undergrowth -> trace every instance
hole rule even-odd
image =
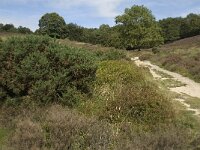
[[[1,102],[0,117],[0,129],[9,130],[9,133],[3,135],[7,140],[0,144],[6,149],[18,149],[22,150],[33,149],[50,149],[54,150],[67,149],[86,149],[90,150],[97,149],[128,149],[183,149],[198,148],[199,145],[198,140],[199,136],[194,137],[194,133],[191,132],[193,127],[186,118],[178,120],[178,114],[170,100],[170,96],[166,96],[152,80],[147,69],[139,68],[131,62],[127,61],[125,52],[111,49],[107,51],[97,50],[88,50],[80,48],[74,48],[59,43],[54,40],[47,37],[31,36],[17,38],[12,38],[2,42],[0,50],[0,97]]]

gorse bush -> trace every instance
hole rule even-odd
[[[131,84],[132,83],[136,84],[137,82],[139,83],[144,81],[144,75],[143,75],[141,70],[134,65],[127,61],[117,61],[113,60],[115,61],[104,61],[99,64],[99,67],[96,73],[97,78],[97,82],[100,84],[108,84],[112,86],[115,83]]]
[[[96,59],[95,54],[85,50],[66,47],[62,46],[58,44],[53,40],[47,37],[29,36],[23,38],[12,38],[2,43],[0,54],[0,62],[1,60],[0,69],[0,93],[1,101],[6,99],[10,99],[14,102],[23,98],[40,103],[44,104],[52,102],[60,102],[67,105],[71,107],[77,103],[81,96],[86,95],[90,93],[90,84],[95,78],[95,74],[97,66],[95,64]]]

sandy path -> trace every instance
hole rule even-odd
[[[197,83],[194,81],[177,73],[172,72],[161,68],[155,65],[151,64],[151,62],[147,61],[140,61],[138,57],[134,57],[136,58],[131,58],[132,61],[136,61],[135,62],[137,66],[142,66],[147,67],[151,70],[150,71],[154,78],[158,78],[162,79],[163,78],[154,71],[155,70],[160,71],[169,75],[173,77],[172,79],[177,80],[186,85],[184,86],[172,88],[169,89],[172,91],[181,94],[186,94],[192,97],[195,97],[200,98],[200,83]],[[195,115],[200,115],[200,110],[196,109],[192,109],[190,105],[186,103],[184,99],[175,99],[178,101],[182,103],[187,109],[187,110],[196,112],[195,113]]]

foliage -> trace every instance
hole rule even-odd
[[[5,24],[0,24],[0,32],[4,32],[8,33],[6,32],[11,33],[9,32],[14,33],[16,33],[29,34],[33,32],[28,28],[20,26],[17,28],[12,24],[7,24],[3,25]]]
[[[128,49],[133,49],[137,48],[140,50],[141,48],[157,46],[157,45],[162,44],[163,40],[160,33],[161,30],[157,24],[155,19],[150,10],[143,6],[139,6],[135,5],[129,9],[125,9],[125,13],[123,15],[119,16],[116,17],[116,23],[120,24],[121,26],[121,34],[124,46]]]
[[[19,31],[17,32],[24,34],[29,34],[33,32],[28,28],[20,26],[19,26],[17,30]]]
[[[128,62],[124,61],[105,61],[100,64],[99,70],[98,68],[96,75],[97,77],[97,85],[96,90],[98,96],[99,94],[101,98],[106,103],[104,107],[99,114],[101,118],[105,118],[113,122],[120,122],[127,121],[141,123],[146,123],[149,125],[158,124],[162,122],[167,122],[173,120],[173,109],[169,100],[159,91],[157,86],[147,80],[148,79],[144,76],[144,72],[132,64]]]
[[[45,37],[32,36],[28,36],[24,38],[12,38],[2,43],[2,48],[0,52],[0,62],[1,60],[0,69],[1,67],[0,74],[1,74],[0,87],[1,101],[4,99],[12,99],[13,101],[17,101],[24,98],[33,101],[44,104],[52,102],[57,102],[65,104],[71,107],[76,105],[81,96],[79,95],[90,94],[90,83],[94,80],[95,76],[96,68],[95,62],[96,58],[94,54],[91,52],[84,50],[67,47],[62,46],[56,43],[52,39]]]
[[[64,37],[66,37],[71,40],[76,41],[82,41],[83,35],[83,28],[75,24],[71,23],[69,24],[68,24],[65,26]]]
[[[189,37],[193,36],[198,35],[200,34],[200,15],[194,14],[189,14],[185,19],[184,17],[183,23],[181,25],[181,33],[180,33],[182,38]]]
[[[15,31],[15,28],[13,24],[4,24],[6,25],[2,26],[2,30],[4,31],[8,31],[6,32],[11,31]]]
[[[15,117],[13,115],[14,122],[14,126],[17,127],[8,137],[9,139],[6,144],[7,144],[5,149],[19,149],[23,150],[32,149],[53,149],[57,150],[64,149],[75,149],[79,150],[86,149],[90,150],[109,149],[114,149],[118,150],[125,149],[125,150],[134,149],[196,149],[200,143],[198,134],[195,139],[192,139],[191,134],[188,129],[173,125],[159,126],[156,130],[151,132],[138,130],[139,127],[135,127],[131,122],[126,122],[118,124],[110,124],[105,121],[101,121],[95,118],[91,118],[83,115],[73,110],[69,110],[58,105],[53,105],[53,106],[42,108],[44,109],[39,108],[36,110],[30,110],[24,109],[14,110],[15,114],[20,114]],[[9,116],[12,111],[8,111]],[[9,121],[7,124],[11,122]]]
[[[196,14],[190,14],[183,18],[182,17],[174,18],[169,18],[163,19],[159,21],[159,24],[162,29],[162,34],[165,40],[165,42],[171,42],[180,39],[195,36],[200,34],[200,15]]]
[[[164,38],[165,42],[169,42],[177,40],[181,38],[181,32],[180,34],[181,30],[182,18],[178,17],[180,18],[167,18],[159,21],[159,24],[162,29],[162,34]]]
[[[44,35],[49,35],[50,37],[61,38],[63,36],[64,30],[66,24],[63,18],[56,13],[48,13],[44,15],[43,15],[39,21],[39,27],[40,27],[38,32]]]

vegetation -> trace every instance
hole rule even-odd
[[[2,140],[1,146],[6,149],[10,148],[17,149],[63,149],[67,148],[72,149],[119,149],[123,148],[128,149],[130,145],[134,148],[144,149],[149,142],[151,150],[156,147],[161,148],[176,148],[197,147],[190,143],[194,138],[187,138],[195,136],[189,132],[190,126],[189,127],[178,122],[177,117],[170,99],[163,94],[155,83],[152,82],[150,77],[146,70],[141,69],[125,59],[124,53],[116,50],[104,51],[99,51],[95,49],[91,51],[79,48],[74,48],[61,44],[50,38],[39,36],[28,36],[26,37],[19,37],[12,38],[2,41],[1,52],[1,90],[1,99],[0,124],[2,139],[8,138],[10,140]],[[146,139],[144,143],[142,139]]]
[[[155,18],[152,14],[150,10],[143,6],[134,6],[129,9],[128,8],[126,9],[124,14],[121,16],[116,17],[116,21],[119,25],[120,23],[120,31],[122,42],[127,49],[133,49],[137,48],[140,50],[141,48],[159,46],[157,45],[162,44],[163,40],[160,34],[161,29],[160,29],[155,20]]]
[[[180,39],[195,36],[200,34],[200,15],[191,13],[184,18],[180,17],[176,18],[167,18],[159,21],[159,23],[162,29],[163,33],[164,34],[162,34],[165,40],[165,42],[171,42]]]
[[[169,48],[172,46],[167,46],[169,47],[165,47],[164,50],[160,50],[160,53],[155,55],[151,55],[149,59],[160,66],[172,71],[177,72],[185,76],[189,77],[197,82],[200,82],[200,73],[199,75],[200,70],[199,63],[200,63],[199,59],[200,53],[199,48],[184,48],[184,46],[177,48],[173,49]]]
[[[155,20],[155,19],[150,10],[143,6],[134,6],[130,9],[126,9],[124,15],[116,17],[116,21],[117,25],[113,27],[104,24],[99,27],[99,29],[90,29],[79,26],[73,23],[66,24],[63,18],[56,13],[48,13],[41,17],[39,24],[39,28],[36,32],[37,34],[48,35],[51,37],[60,38],[67,38],[71,40],[88,43],[95,44],[100,44],[104,46],[119,48],[139,49],[149,47],[147,48],[157,46],[163,43],[163,39],[160,34],[160,28]],[[125,15],[130,17],[123,19]],[[139,17],[140,19],[139,23],[138,21]],[[133,32],[135,34],[129,34]]]
[[[5,25],[0,23],[0,33],[5,32],[11,33],[9,32],[14,33],[16,33],[29,34],[33,32],[28,28],[20,26],[17,28],[13,26],[15,25],[11,24],[5,24]]]
[[[63,37],[63,36],[65,29],[66,24],[63,18],[56,13],[48,13],[44,15],[43,15],[39,21],[39,30],[36,31],[36,33],[39,33],[43,35],[49,35],[51,37],[59,38]]]
[[[41,17],[39,24],[40,29],[36,30],[36,34],[48,35],[52,37],[61,38],[67,38],[71,40],[76,41],[94,44],[100,44],[103,46],[119,48],[134,49],[149,48],[156,47],[162,44],[163,42],[168,43],[180,39],[193,36],[200,34],[200,19],[199,15],[195,14],[190,14],[186,17],[168,18],[157,21],[150,10],[143,6],[134,5],[133,7],[126,9],[124,14],[116,17],[116,25],[112,27],[103,23],[99,28],[85,28],[73,23],[66,24],[63,18],[56,13],[48,13]]]
[[[90,92],[89,85],[92,80],[94,80],[96,68],[94,55],[88,51],[81,50],[68,47],[64,47],[55,43],[52,39],[45,37],[40,37],[30,36],[23,38],[12,38],[2,43],[0,54],[1,68],[1,79],[0,83],[1,93],[1,101],[6,99],[15,103],[16,102],[21,100],[24,98],[39,102],[46,104],[50,102],[60,102],[64,103],[69,106],[73,106],[78,100],[76,96],[74,97],[72,96],[79,93],[81,94],[85,93],[86,94]]]
[[[159,84],[154,81],[148,69],[138,67],[128,59],[126,55],[139,56],[144,60],[149,59],[162,66],[181,73],[200,81],[199,58],[200,54],[198,43],[189,51],[185,48],[177,48],[174,43],[159,47],[164,41],[169,42],[189,36],[199,34],[198,21],[198,15],[191,14],[184,18],[169,18],[157,22],[151,11],[145,7],[136,5],[126,10],[123,15],[116,17],[116,25],[112,27],[104,24],[97,28],[88,29],[72,23],[66,24],[64,19],[56,13],[48,13],[42,16],[39,22],[39,29],[34,33],[38,35],[19,36],[19,33],[30,33],[27,28],[21,26],[17,29],[11,24],[4,25],[0,24],[1,37],[0,42],[0,143],[0,149],[18,149],[22,150],[33,149],[75,149],[79,150],[86,149],[90,150],[101,149],[169,149],[199,149],[200,145],[199,125],[200,121],[190,113],[186,112],[181,104],[170,101],[178,96],[162,87],[182,86],[182,83],[171,79],[165,80]],[[114,48],[138,49],[151,48],[153,50],[132,53]],[[200,108],[194,97],[186,102],[196,108]],[[16,32],[15,37],[8,38],[12,32]],[[163,73],[157,72],[163,77],[171,78]],[[184,44],[177,43],[178,46],[184,46],[186,40],[182,40]]]

